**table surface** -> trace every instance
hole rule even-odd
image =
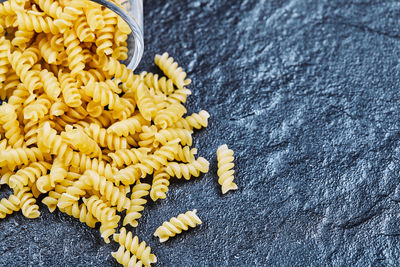
[[[147,204],[139,225],[133,232],[149,243],[160,262],[155,266],[242,266],[289,265],[296,266],[329,264],[340,265],[394,265],[400,261],[400,197],[399,174],[400,148],[400,68],[399,64],[400,42],[400,5],[398,1],[370,0],[245,0],[241,1],[219,0],[184,1],[180,0],[160,1],[144,0],[145,26],[145,54],[138,70],[158,71],[153,62],[153,54],[168,51],[186,70],[193,82],[190,88],[193,93],[187,103],[189,113],[205,109],[211,114],[210,127],[195,134],[195,145],[211,164],[210,172],[196,179],[171,184],[167,199]],[[42,205],[40,219],[27,220],[18,212],[1,221],[0,234],[0,266],[112,266],[117,265],[110,253],[119,247],[114,243],[104,244],[98,229],[91,229],[59,211],[52,214]],[[171,217],[195,208],[203,222],[201,226],[160,244],[152,234],[160,224]],[[236,177],[239,190],[222,196],[216,173],[216,148],[225,143],[235,151]],[[1,197],[10,193],[7,189],[1,189]]]

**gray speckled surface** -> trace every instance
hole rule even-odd
[[[274,1],[253,0],[235,1],[222,0],[218,1],[151,1],[145,1],[145,54],[139,69],[156,71],[152,61],[154,54],[167,51],[186,69],[193,81],[191,88],[193,93],[188,102],[189,112],[205,108],[212,115],[209,128],[195,134],[195,144],[199,149],[199,154],[212,161],[210,173],[192,181],[172,183],[166,200],[147,204],[138,228],[133,231],[150,244],[159,261],[158,266],[184,266],[343,265],[397,265],[400,261],[400,197],[399,174],[400,148],[400,66],[400,5],[398,1],[370,0],[308,0]],[[109,253],[118,245],[103,243],[97,229],[90,229],[76,220],[57,212],[51,214],[42,206],[40,219],[28,220],[16,213],[0,223],[0,266],[112,266],[116,264]],[[152,235],[157,226],[170,217],[195,207],[204,224],[161,245]],[[224,142],[236,151],[236,173],[239,190],[222,196],[217,182],[215,150]]]

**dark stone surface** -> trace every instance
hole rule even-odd
[[[198,132],[194,138],[200,154],[211,161],[211,169],[208,174],[188,182],[172,184],[166,200],[148,204],[138,228],[133,231],[150,244],[159,261],[158,266],[193,266],[336,265],[398,265],[400,261],[400,197],[399,174],[400,148],[400,65],[400,6],[398,1],[370,0],[317,0],[267,1],[259,0],[227,1],[199,1],[145,1],[146,51],[139,69],[148,70],[155,53],[167,51],[187,70],[194,83],[189,87],[194,91],[188,102],[189,111],[208,110],[212,116],[209,128]],[[118,245],[104,243],[96,229],[90,229],[76,220],[57,212],[51,214],[42,206],[40,219],[28,220],[16,213],[0,223],[0,266],[107,266],[116,264],[110,254]],[[195,208],[204,222],[202,226],[161,244],[152,235],[155,229],[170,217]],[[222,196],[216,180],[216,148],[225,142],[236,151],[236,174],[239,190]]]

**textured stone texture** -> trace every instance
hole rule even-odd
[[[347,265],[397,265],[400,261],[400,197],[399,174],[400,148],[400,66],[400,5],[398,1],[370,0],[303,0],[281,1],[272,0],[214,1],[153,0],[145,1],[145,54],[139,69],[148,70],[155,53],[167,51],[187,70],[194,83],[189,87],[194,91],[188,102],[189,111],[209,110],[211,116],[210,127],[195,134],[195,143],[200,153],[211,161],[210,173],[192,181],[172,183],[166,200],[148,204],[139,227],[133,231],[151,245],[159,260],[158,266],[182,266]],[[42,206],[40,220],[27,220],[17,213],[0,222],[0,266],[110,266],[117,265],[109,253],[118,246],[103,242],[98,232],[59,212],[51,214]],[[170,217],[195,208],[204,222],[202,226],[161,244],[152,235],[157,226]],[[222,196],[217,182],[215,150],[224,142],[236,151],[236,173],[239,190]]]

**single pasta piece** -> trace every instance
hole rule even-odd
[[[131,254],[128,249],[125,252],[125,247],[121,245],[118,250],[119,251],[113,252],[111,253],[112,257],[114,257],[117,261],[117,262],[125,267],[140,267],[142,266],[142,262],[137,260],[136,256],[131,256]]]
[[[48,155],[43,155],[39,148],[34,147],[32,148],[21,148],[0,150],[0,167],[8,166],[12,166],[12,170],[15,166],[22,165],[26,165],[30,163],[31,162],[43,161],[45,158],[49,159]]]
[[[49,178],[50,180],[51,187],[55,188],[55,184],[64,180],[67,175],[67,169],[62,159],[58,157],[56,157],[53,162],[53,164],[50,170]]]
[[[40,216],[39,207],[36,203],[36,201],[32,193],[31,192],[29,187],[25,187],[21,189],[19,189],[14,191],[17,197],[20,201],[20,207],[24,216],[27,218],[33,219],[38,217]]]
[[[76,201],[75,203],[64,210],[65,213],[75,218],[79,219],[80,222],[84,223],[90,227],[94,229],[98,220],[94,218],[92,214],[88,211],[87,207],[83,202],[80,206]]]
[[[201,174],[199,173],[204,173],[208,172],[209,168],[209,163],[205,158],[201,157],[198,158],[198,159],[190,163],[185,164],[173,162],[168,163],[166,167],[166,170],[168,174],[172,176],[176,176],[180,180],[183,176],[186,180],[190,180],[191,176],[197,177]]]
[[[148,245],[147,247],[145,240],[140,243],[139,242],[139,238],[136,236],[133,237],[132,232],[127,232],[126,228],[123,226],[120,230],[120,233],[116,234],[113,235],[114,240],[120,244],[122,246],[123,246],[139,259],[146,266],[151,266],[152,263],[156,263],[157,261],[157,257],[153,254],[151,254],[151,249]]]
[[[135,115],[130,118],[123,120],[117,122],[111,125],[107,130],[108,133],[112,133],[118,136],[125,136],[125,137],[141,131],[143,126],[148,125],[150,124],[140,115]]]
[[[147,203],[147,200],[143,199],[143,197],[148,195],[151,187],[149,184],[143,183],[139,183],[132,188],[131,200],[131,204],[130,208],[126,211],[126,215],[124,219],[123,224],[124,226],[128,224],[129,224],[134,227],[138,227],[138,223],[137,220],[141,217],[141,213],[140,212],[144,210],[144,209],[143,205]]]
[[[28,167],[22,168],[19,170],[9,178],[9,186],[14,189],[21,189],[29,184],[29,182],[34,183],[35,183],[38,178],[48,173],[46,172],[51,168],[51,164],[48,163],[43,161],[39,161],[41,162],[35,162],[31,163]]]
[[[108,154],[111,158],[114,165],[120,168],[121,167],[125,165],[129,165],[138,163],[140,160],[140,158],[143,158],[147,156],[147,153],[151,150],[148,148],[141,148],[137,149],[121,149],[114,152],[116,153],[110,153]]]
[[[140,112],[143,117],[144,118],[149,121],[157,115],[157,107],[153,97],[151,97],[149,90],[142,80],[141,81],[136,91],[136,100],[138,108]]]
[[[169,141],[171,141],[178,138],[180,139],[182,145],[187,145],[191,146],[192,144],[192,131],[186,129],[176,128],[166,128],[168,129],[163,129],[156,133],[155,136],[155,141],[156,141],[164,145],[165,144]]]
[[[186,212],[186,213],[178,215],[177,217],[172,217],[169,222],[164,222],[161,226],[157,228],[154,234],[154,236],[159,237],[160,241],[160,242],[164,242],[168,240],[170,237],[174,237],[176,234],[180,234],[183,230],[186,231],[189,229],[189,226],[193,228],[202,223],[200,219],[196,214],[197,210],[195,209],[196,210]]]
[[[96,124],[93,123],[84,129],[85,132],[103,148],[107,148],[114,151],[115,150],[124,149],[128,147],[126,138],[120,137],[117,135],[113,133],[107,133],[107,130]]]
[[[58,80],[54,74],[45,69],[40,72],[40,77],[42,81],[44,90],[48,96],[48,97],[54,101],[58,98],[61,93],[61,86]]]
[[[198,113],[194,113],[191,115],[180,119],[171,127],[182,128],[192,131],[194,127],[196,129],[200,129],[203,127],[207,127],[208,125],[208,119],[210,116],[208,112],[204,110],[202,110]]]
[[[71,71],[71,77],[75,77],[82,72],[85,67],[83,54],[79,39],[76,35],[75,31],[71,30],[69,30],[64,33],[64,44],[66,48],[66,53],[68,56],[68,64],[69,68]]]
[[[182,69],[181,67],[178,67],[178,65],[171,56],[170,58],[167,52],[162,55],[156,55],[155,58],[155,62],[160,68],[168,78],[172,79],[174,83],[178,88],[179,89],[183,89],[183,87],[188,85],[192,82],[191,81],[190,79],[184,79],[186,78],[186,74]]]
[[[18,76],[21,80],[26,88],[28,89],[31,94],[36,90],[42,88],[42,84],[39,76],[39,72],[37,71],[31,70],[31,66],[28,62],[28,58],[24,57],[22,53],[21,52],[16,50],[12,53],[9,54],[8,58],[11,65],[13,69]]]
[[[156,125],[164,129],[171,126],[180,119],[181,119],[184,114],[186,113],[186,108],[181,104],[177,103],[171,105],[165,109],[159,111],[155,117],[154,121],[155,125]]]
[[[18,148],[23,146],[24,142],[24,140],[21,134],[21,130],[17,118],[17,114],[14,106],[10,104],[5,103],[0,106],[0,123],[2,127],[5,131],[5,137],[8,139],[9,145],[13,146],[14,148]]]
[[[71,145],[74,149],[78,150],[85,154],[86,154],[92,157],[101,157],[102,153],[101,154],[101,149],[95,141],[85,134],[83,130],[79,129],[72,129],[72,125],[71,128],[66,128],[66,131],[61,134],[63,135],[61,135],[67,143]]]
[[[170,175],[166,172],[164,168],[154,172],[152,184],[150,194],[151,200],[155,201],[159,199],[165,199],[166,197],[166,193],[168,190]]]
[[[115,209],[109,207],[100,199],[96,195],[92,195],[89,199],[83,198],[83,200],[89,211],[95,218],[101,222],[100,232],[102,233],[102,236],[106,243],[109,243],[110,241],[109,237],[115,233],[115,228],[117,228],[120,218],[121,217],[115,214]]]
[[[173,158],[177,161],[185,162],[186,163],[190,163],[194,161],[195,161],[195,155],[197,154],[197,150],[196,148],[192,148],[192,150],[189,146],[181,147],[183,146],[178,146],[178,148],[175,152],[175,158]]]
[[[24,115],[24,119],[33,121],[35,122],[45,117],[45,116],[49,111],[51,107],[51,102],[47,95],[42,95],[34,102],[28,105],[23,109]]]
[[[39,14],[28,13],[26,12],[16,10],[17,17],[17,21],[16,21],[19,26],[21,30],[32,31],[39,33],[43,32],[48,34],[49,33],[54,34],[54,35],[59,33],[65,31],[65,28],[61,29],[55,25],[54,20],[47,16],[43,16],[39,11]]]
[[[1,199],[0,204],[0,219],[4,219],[6,216],[11,214],[16,211],[19,211],[20,209],[20,200],[17,196],[13,195],[11,195],[8,199],[6,198]]]
[[[220,146],[217,151],[218,167],[218,171],[217,173],[219,177],[218,182],[222,187],[222,193],[224,194],[228,192],[230,190],[236,190],[238,189],[237,185],[233,182],[234,178],[233,173],[234,175],[234,171],[233,169],[234,165],[233,161],[234,159],[233,154],[234,154],[233,150],[229,149],[227,145],[225,144],[221,146]]]
[[[82,105],[81,97],[80,93],[79,93],[77,85],[75,81],[70,74],[66,73],[64,74],[61,70],[58,75],[59,80],[61,85],[61,88],[63,96],[65,103],[66,104],[71,107],[78,107]]]
[[[0,38],[0,83],[3,83],[6,79],[6,75],[7,75],[9,70],[8,57],[7,55],[10,50],[11,46],[8,40],[7,40],[4,36]]]

